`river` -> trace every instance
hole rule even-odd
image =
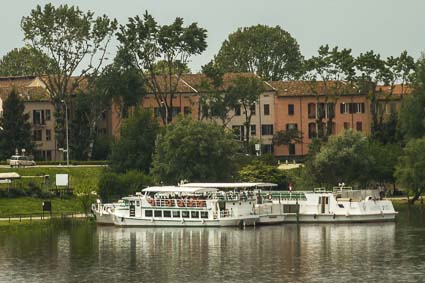
[[[0,229],[0,282],[425,282],[425,207],[408,208],[404,205],[395,207],[400,211],[396,223],[358,224],[314,224],[268,226],[242,229],[236,228],[131,228],[97,227],[93,223],[79,222],[51,225],[34,225],[12,229]]]

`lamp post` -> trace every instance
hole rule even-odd
[[[65,105],[65,118],[66,136],[66,152],[67,166],[69,166],[69,143],[68,126],[68,109],[67,104],[64,99],[60,101]]]

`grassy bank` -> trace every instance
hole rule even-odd
[[[83,192],[98,191],[98,183],[100,175],[103,169],[102,167],[29,167],[25,168],[0,168],[0,173],[15,172],[23,176],[34,176],[29,178],[23,178],[13,181],[17,187],[27,187],[30,181],[42,189],[48,189],[55,186],[56,174],[69,174],[69,179],[70,187],[73,188],[76,194]],[[46,184],[41,176],[45,175],[50,175],[49,182]],[[1,184],[0,189],[6,189],[9,184]]]
[[[42,199],[26,197],[22,197],[18,198],[0,198],[0,218],[5,217],[12,215],[25,215],[38,214],[42,213]],[[55,198],[50,200],[52,203],[52,212],[55,213],[83,213],[84,211],[81,201],[77,198],[63,199]]]

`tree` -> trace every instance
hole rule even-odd
[[[251,119],[254,112],[250,110],[259,102],[260,96],[264,91],[263,81],[257,77],[251,77],[237,76],[232,82],[227,91],[229,96],[233,97],[233,101],[240,105],[243,109],[243,111],[245,118],[244,127],[245,129],[244,134],[245,132],[244,142],[245,152],[248,153],[249,151],[249,144],[251,133],[250,134],[251,126]]]
[[[25,41],[38,53],[45,54],[51,58],[50,64],[40,61],[36,68],[39,78],[45,85],[51,97],[52,102],[55,106],[56,130],[59,146],[64,144],[64,105],[62,101],[70,104],[69,98],[81,85],[82,81],[91,75],[96,75],[105,58],[106,49],[117,27],[117,20],[111,20],[105,15],[95,18],[93,13],[89,11],[85,13],[77,7],[65,5],[61,5],[57,8],[51,4],[47,4],[43,8],[39,5],[31,11],[30,16],[23,17],[21,23]],[[88,63],[78,76],[76,75],[77,69],[84,63]]]
[[[413,193],[413,198],[409,201],[412,205],[425,191],[425,139],[413,139],[409,141],[403,151],[403,154],[400,158],[396,169],[395,176],[398,184],[402,186],[406,189],[408,193]]]
[[[31,127],[29,121],[29,114],[24,112],[25,108],[23,101],[19,97],[15,89],[13,89],[3,104],[3,115],[0,119],[0,159],[4,159],[8,158],[15,153],[16,150],[25,149],[27,153],[32,153],[34,146],[32,142]]]
[[[423,55],[418,61],[416,65],[416,70],[413,81],[413,91],[410,95],[403,98],[399,115],[398,127],[398,131],[403,135],[406,141],[410,139],[419,138],[425,137],[425,58]]]
[[[317,100],[316,123],[316,132],[318,137],[327,139],[332,133],[333,118],[335,117],[335,106],[341,95],[354,93],[353,81],[355,73],[354,66],[354,59],[351,53],[351,49],[340,49],[337,47],[331,48],[327,45],[319,47],[318,55],[311,58],[305,61],[303,78],[307,81],[310,86],[311,91],[315,94]],[[327,118],[325,127],[324,119]]]
[[[177,61],[173,62],[173,65],[171,70],[169,70],[169,64],[164,60],[159,60],[161,61],[157,61],[154,66],[154,71],[156,75],[167,75],[170,71],[172,72],[176,70],[181,70],[182,74],[190,74],[191,72],[190,68],[187,65],[187,63],[182,65],[180,64],[183,64],[179,61]]]
[[[240,28],[229,36],[223,43],[218,53],[215,58],[216,63],[223,67],[226,72],[251,72],[256,74],[265,80],[278,80],[298,78],[299,77],[302,58],[297,41],[286,31],[279,26],[271,27],[264,25],[257,25],[249,27]]]
[[[280,190],[287,190],[289,181],[288,177],[283,170],[279,170],[276,166],[268,165],[261,161],[257,161],[243,167],[238,173],[240,180],[244,182],[266,182],[273,183],[277,184]]]
[[[297,143],[297,144],[301,143],[303,138],[302,136],[303,134],[298,129],[294,128],[292,129],[282,130],[275,133],[273,137],[273,143],[278,146],[281,145],[289,146],[290,144]]]
[[[373,179],[370,175],[370,169],[373,164],[373,159],[368,153],[368,138],[361,133],[349,130],[340,135],[330,137],[328,143],[322,144],[319,151],[313,156],[309,160],[306,164],[306,168],[315,182],[322,185],[335,186],[340,182],[348,184],[358,184],[362,187],[366,187],[368,181]]]
[[[110,167],[116,172],[126,172],[132,169],[148,173],[151,166],[155,145],[155,140],[159,130],[159,126],[151,111],[136,109],[134,113],[126,120],[124,122],[121,132],[120,139],[115,142],[112,147],[112,151],[110,159]]]
[[[166,184],[175,184],[182,180],[206,182],[210,181],[219,182],[231,179],[234,175],[234,157],[237,150],[237,145],[234,139],[233,135],[226,133],[222,127],[211,123],[205,123],[187,118],[179,117],[175,124],[168,125],[164,134],[159,135],[155,152],[152,171],[153,175],[160,181]]]
[[[0,60],[0,76],[34,76],[40,74],[40,72],[38,69],[41,64],[45,64],[50,65],[52,62],[50,58],[46,55],[35,49],[29,46],[27,46],[20,48],[15,48],[9,52],[4,56]]]
[[[161,111],[161,116],[164,124],[168,124],[172,120],[172,116],[166,114],[171,112],[181,76],[186,70],[190,57],[196,55],[200,54],[207,48],[206,37],[206,30],[202,28],[198,27],[197,23],[193,23],[184,28],[182,18],[176,18],[172,24],[160,26],[151,15],[146,12],[141,19],[139,16],[129,19],[129,23],[120,27],[120,31],[117,34],[120,45],[119,49],[126,54],[130,60],[131,64],[138,69],[139,73],[145,82],[149,91],[154,95],[158,106]],[[157,74],[158,64],[162,65],[167,74]]]
[[[395,58],[391,57],[387,58],[387,60],[382,60],[379,54],[375,54],[372,50],[367,52],[360,54],[355,63],[357,75],[356,82],[359,88],[360,92],[367,94],[371,104],[372,126],[371,124],[372,137],[379,140],[380,138],[384,121],[384,111],[380,111],[379,103],[383,103],[381,109],[385,109],[386,104],[393,98],[396,84],[402,83],[402,95],[408,91],[408,87],[406,85],[411,79],[414,68],[414,61],[412,57],[408,55],[406,51],[402,52],[400,56]],[[383,91],[378,88],[378,84],[382,84],[389,87],[389,91]]]

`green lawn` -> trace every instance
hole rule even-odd
[[[0,217],[7,217],[10,215],[23,215],[38,214],[42,213],[42,199],[26,197],[22,197],[18,198],[0,198]],[[81,203],[77,198],[65,199],[58,199],[49,199],[52,203],[52,212],[55,213],[83,213],[83,208]]]
[[[28,167],[26,168],[0,168],[0,173],[12,172],[16,172],[22,176],[35,176],[31,178],[23,178],[15,181],[17,187],[27,187],[28,182],[32,182],[43,189],[48,189],[49,186],[43,183],[43,178],[37,177],[37,176],[50,175],[50,187],[55,187],[55,174],[69,174],[70,187],[74,188],[74,192],[77,194],[83,192],[98,191],[98,183],[100,175],[103,169],[102,167]],[[0,188],[7,188],[8,184],[1,184]]]

